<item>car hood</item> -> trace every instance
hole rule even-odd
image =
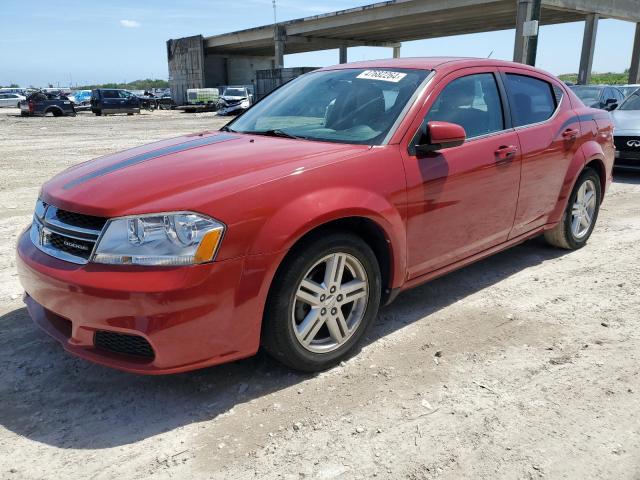
[[[612,115],[615,125],[615,134],[624,134],[628,133],[638,135],[640,135],[640,110],[613,110]]]
[[[351,145],[222,132],[205,132],[153,143],[96,159],[71,167],[44,184],[41,196],[44,201],[66,210],[92,215],[108,217],[173,210],[197,210],[227,195],[293,174],[303,169],[313,168],[338,161],[367,150],[369,146]]]

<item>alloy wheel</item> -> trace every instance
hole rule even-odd
[[[588,233],[593,222],[596,208],[596,202],[597,192],[595,184],[592,179],[587,179],[579,188],[572,208],[571,229],[573,236],[577,239],[581,239]]]
[[[302,347],[314,353],[326,353],[334,351],[346,342],[356,332],[364,317],[369,296],[369,283],[364,266],[356,257],[347,253],[338,252],[327,255],[314,264],[305,274],[296,291],[291,314],[291,319],[296,337]]]

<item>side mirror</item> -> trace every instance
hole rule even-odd
[[[415,146],[416,152],[425,153],[433,152],[462,145],[466,139],[466,133],[463,127],[459,125],[451,123],[438,121],[431,121],[422,127],[421,134],[418,142]]]
[[[615,98],[608,98],[605,102],[605,109],[610,111],[615,109],[618,106],[617,101]]]

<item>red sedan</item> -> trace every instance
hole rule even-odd
[[[43,186],[32,223],[18,241],[18,267],[31,317],[73,354],[109,366],[137,373],[175,373],[253,356],[261,345],[273,356],[297,370],[315,371],[331,367],[351,352],[374,319],[380,305],[392,301],[399,292],[541,234],[554,246],[573,250],[584,246],[593,230],[603,196],[610,183],[614,152],[611,121],[608,112],[587,108],[563,83],[549,74],[527,66],[494,60],[427,58],[356,63],[326,68],[302,76],[268,96],[222,129],[161,141],[84,163],[64,171]]]

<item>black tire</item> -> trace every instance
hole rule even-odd
[[[135,114],[132,112],[128,112],[127,114],[128,116],[132,116]]]
[[[380,303],[381,293],[381,277],[380,270],[374,251],[357,235],[335,232],[326,232],[322,235],[313,237],[291,250],[279,268],[269,292],[262,329],[262,345],[269,354],[279,361],[293,369],[306,372],[315,372],[324,370],[333,366],[349,355],[376,317]],[[368,296],[363,317],[349,338],[334,350],[324,353],[315,353],[304,348],[296,336],[291,318],[291,313],[295,303],[296,292],[306,273],[323,257],[338,252],[348,254],[356,258],[364,268],[368,281]]]
[[[596,171],[589,167],[583,170],[575,184],[564,212],[561,221],[552,229],[545,232],[544,237],[549,244],[556,247],[571,250],[575,250],[583,247],[587,242],[592,233],[596,223],[602,198],[601,185],[601,181],[600,177]],[[595,185],[595,210],[589,227],[585,235],[577,238],[572,229],[572,214],[573,206],[577,199],[578,192],[582,185],[590,181]]]
[[[95,116],[101,116],[103,115],[101,111],[94,111]]]

